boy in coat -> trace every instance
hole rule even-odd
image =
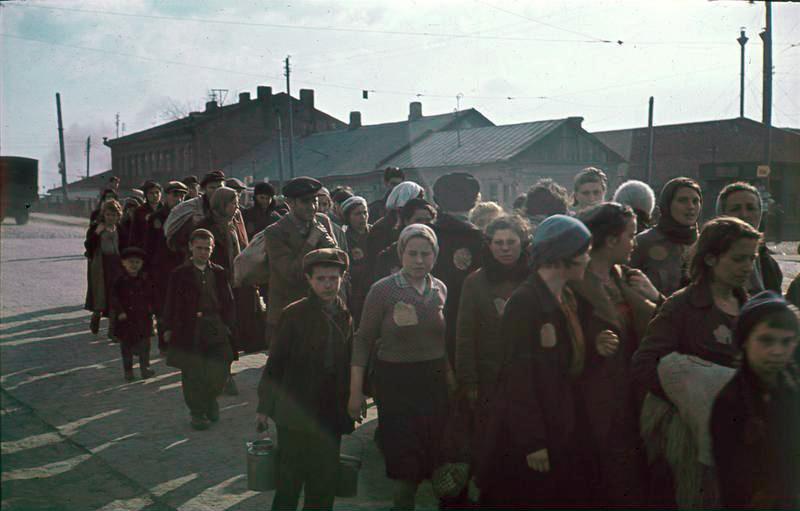
[[[347,411],[350,381],[350,361],[353,333],[351,316],[338,294],[349,262],[346,253],[333,247],[309,252],[303,259],[303,271],[311,289],[307,297],[294,302],[284,309],[258,389],[259,397],[257,421],[260,429],[266,429],[268,416],[277,423],[279,444],[278,479],[272,510],[296,509],[301,489],[305,488],[304,508],[309,509],[332,509],[336,490],[341,436],[353,431],[353,422]]]
[[[743,350],[743,365],[715,399],[710,422],[713,452],[722,504],[728,508],[798,509],[800,504],[800,378],[793,357],[798,345],[800,330],[797,310],[775,292],[763,291],[752,298],[742,308],[734,333],[734,342]]]
[[[153,309],[156,297],[155,288],[151,279],[142,270],[146,253],[138,247],[128,247],[121,252],[121,261],[125,272],[114,281],[111,296],[111,314],[116,320],[114,327],[114,335],[119,339],[126,381],[133,381],[133,355],[138,353],[141,375],[144,380],[156,374],[149,368],[150,348],[150,339],[152,335],[152,327]]]
[[[233,295],[224,268],[211,262],[210,258],[214,248],[214,236],[209,230],[197,229],[190,235],[189,248],[191,259],[171,272],[164,310],[165,338],[168,345],[167,364],[182,370],[182,388],[185,401],[190,411],[192,428],[199,430],[209,429],[210,423],[219,421],[219,409],[217,398],[221,393],[227,377],[227,368],[233,357],[231,342],[231,332],[235,324]]]

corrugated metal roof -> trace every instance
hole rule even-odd
[[[397,166],[401,168],[414,168],[470,165],[507,160],[546,136],[565,123],[568,119],[559,119],[500,126],[483,127],[434,133],[410,147],[390,160],[387,165]]]
[[[294,141],[294,161],[295,175],[305,175],[316,177],[357,174],[372,171],[387,166],[386,160],[426,134],[447,128],[456,121],[456,114],[449,113],[424,117],[418,120],[369,125],[354,129],[343,129],[317,133]],[[253,175],[258,179],[265,177],[276,179],[279,173],[278,147],[276,141],[262,144],[224,168],[227,174],[238,176]],[[490,121],[474,109],[459,113],[459,122],[469,125],[492,125]],[[284,156],[284,173],[288,177],[288,156]],[[288,145],[284,143],[284,152],[288,151]]]

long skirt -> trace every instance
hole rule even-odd
[[[95,312],[101,312],[106,317],[109,313],[111,290],[114,282],[122,271],[121,261],[119,255],[115,254],[98,254],[89,259],[88,270],[88,282],[85,309]]]
[[[386,465],[387,476],[392,479],[419,482],[430,478],[432,473],[442,462],[441,444],[449,409],[446,379],[446,364],[444,358],[430,361],[406,363],[376,361],[374,377],[380,429]]]

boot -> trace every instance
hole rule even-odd
[[[141,367],[141,375],[142,379],[147,379],[152,377],[155,375],[155,371],[145,366],[146,367]]]
[[[93,312],[90,322],[90,332],[95,335],[98,334],[99,330],[101,315],[99,312]]]
[[[208,419],[204,416],[198,416],[192,415],[190,422],[192,428],[196,430],[206,430],[210,427],[210,423]]]
[[[206,415],[209,420],[213,423],[218,422],[220,416],[219,405],[216,399],[215,399],[210,402],[208,410]]]
[[[135,379],[133,370],[131,369],[125,369],[125,379],[127,382],[131,382]]]
[[[224,387],[223,391],[225,395],[231,396],[235,396],[239,395],[238,388],[234,380],[232,375],[229,375]]]

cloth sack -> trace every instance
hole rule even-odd
[[[181,202],[171,209],[164,223],[163,228],[167,243],[170,248],[174,249],[173,238],[187,222],[191,220],[196,223],[202,220],[204,216],[201,196]]]
[[[269,278],[269,269],[264,231],[262,231],[255,235],[248,245],[235,257],[233,265],[234,269],[233,287],[240,287],[254,285],[264,285],[268,284]]]
[[[682,419],[692,432],[697,448],[698,461],[707,466],[713,466],[713,459],[711,449],[710,418],[714,400],[725,385],[732,379],[736,370],[706,361],[697,357],[678,353],[671,353],[659,361],[658,372],[662,387],[670,400],[677,408]]]

